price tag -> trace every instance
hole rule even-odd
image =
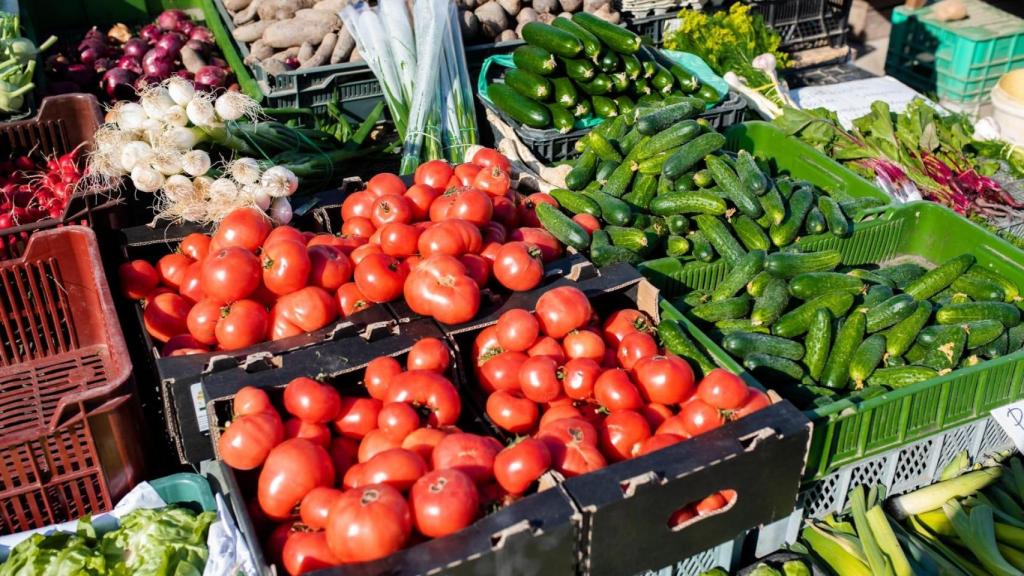
[[[207,407],[204,396],[201,383],[198,382],[191,385],[190,390],[192,396],[193,404],[197,421],[197,425],[200,432],[209,432],[209,424],[207,412]]]
[[[1018,450],[1024,452],[1024,399],[992,410],[991,414],[1007,435],[1012,439]]]

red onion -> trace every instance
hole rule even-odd
[[[195,75],[195,82],[196,88],[204,90],[211,90],[223,87],[227,78],[227,74],[224,68],[212,66],[205,66],[197,71]]]
[[[145,53],[149,50],[149,45],[143,38],[132,38],[123,45],[123,51],[125,55],[130,56],[137,59],[142,58]]]
[[[180,69],[175,72],[173,76],[184,78],[191,81],[194,80],[194,74],[186,69]]]
[[[116,61],[111,58],[99,58],[93,63],[93,67],[97,74],[101,74],[112,68],[116,66]]]
[[[204,58],[208,57],[214,47],[210,44],[196,39],[191,39],[184,45]]]
[[[208,59],[209,65],[214,66],[228,70],[229,66],[226,61],[221,58],[215,56]]]
[[[295,70],[300,64],[300,62],[296,56],[290,56],[284,60],[284,64],[290,69]]]
[[[60,75],[66,71],[69,65],[69,62],[66,56],[60,53],[52,54],[48,56],[45,62],[45,66],[46,70],[55,74]]]
[[[142,66],[138,59],[135,58],[126,54],[117,61],[117,67],[126,69],[138,74],[142,74]]]
[[[96,61],[104,56],[104,52],[95,49],[90,47],[88,47],[80,52],[79,57],[81,63],[92,66]]]
[[[168,57],[161,57],[161,53],[156,49],[148,51],[144,57],[142,63],[142,69],[145,74],[163,79],[169,77],[173,70],[173,60]]]
[[[161,13],[156,19],[156,25],[160,28],[167,31],[176,30],[180,21],[190,19],[186,13],[180,10],[174,9],[169,9]]]
[[[157,42],[156,47],[162,48],[168,52],[170,56],[176,57],[180,51],[181,47],[185,44],[185,36],[176,32],[168,32],[162,36]]]
[[[84,87],[95,83],[96,79],[96,73],[92,68],[80,63],[75,63],[68,66],[64,75],[65,79]]]
[[[135,89],[141,91],[149,86],[159,84],[162,79],[151,75],[142,75],[137,78],[134,83]]]
[[[156,43],[162,35],[160,28],[154,24],[149,24],[140,29],[140,36],[146,41],[151,44]]]
[[[197,25],[193,21],[189,20],[180,20],[176,28],[176,31],[188,36],[190,35]]]
[[[215,43],[215,38],[208,28],[201,26],[195,26],[189,34],[189,38],[195,40],[200,40],[211,44]]]
[[[135,91],[132,85],[136,77],[134,73],[128,70],[121,68],[112,68],[105,73],[101,81],[102,86],[109,98],[114,99],[134,99],[135,95]]]

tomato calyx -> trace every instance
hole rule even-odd
[[[500,346],[495,346],[487,349],[478,357],[477,362],[477,366],[482,366],[490,360],[495,357],[505,352]]]
[[[435,481],[431,483],[428,487],[428,491],[433,494],[437,494],[442,492],[447,484],[449,480],[444,476],[438,476]]]
[[[372,488],[368,488],[363,491],[360,497],[360,505],[366,506],[375,502],[380,499],[380,493],[378,489]]]

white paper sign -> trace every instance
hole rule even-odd
[[[1018,450],[1024,452],[1024,399],[992,410],[991,414],[996,421],[1003,429],[1006,434],[1012,439]]]
[[[870,112],[870,104],[876,100],[886,101],[893,112],[901,112],[915,98],[921,97],[920,94],[894,78],[886,77],[864,79],[829,85],[804,87],[791,91],[791,96],[801,108],[825,107],[835,111],[844,127],[851,128],[853,120]]]

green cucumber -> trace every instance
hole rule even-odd
[[[627,30],[623,27],[617,26],[587,12],[578,12],[572,15],[572,21],[588,31],[594,35],[615,52],[622,54],[635,54],[641,49],[641,38],[633,32]]]
[[[1016,302],[1020,300],[1020,290],[1017,284],[1011,281],[1001,274],[992,269],[986,268],[980,265],[975,265],[968,271],[967,275],[976,275],[986,278],[1000,286],[1004,293],[1004,302]]]
[[[807,300],[829,292],[841,291],[856,295],[864,291],[864,283],[860,280],[849,275],[833,272],[808,272],[793,277],[789,282],[789,291],[792,296],[803,300]]]
[[[721,97],[714,87],[708,84],[702,84],[695,95],[709,104],[717,104]]]
[[[578,86],[586,93],[591,96],[603,96],[610,95],[614,87],[613,81],[610,76],[604,73],[597,73],[591,81],[587,82],[577,82]],[[614,117],[619,113],[616,106],[613,110],[605,110],[609,117]],[[601,112],[598,107],[598,101],[593,101],[595,112],[600,118]],[[608,101],[614,106],[614,101],[610,98],[606,97],[606,101],[601,102],[607,106]]]
[[[755,325],[771,325],[780,318],[789,302],[789,292],[785,281],[781,279],[774,279],[765,287],[762,297],[756,298],[750,318]]]
[[[884,268],[878,269],[877,274],[887,279],[891,282],[891,286],[903,290],[911,283],[927,273],[927,269],[914,263],[907,262]]]
[[[590,246],[591,240],[590,236],[585,229],[557,208],[546,203],[538,202],[535,206],[536,215],[542,226],[559,241],[578,250],[585,250]]]
[[[923,366],[900,366],[894,367],[878,368],[868,379],[868,384],[874,386],[884,386],[888,388],[900,388],[937,377],[939,372]]]
[[[600,160],[595,173],[595,179],[602,187],[607,181],[611,175],[621,164],[613,161],[608,161]]]
[[[967,337],[964,330],[955,327],[956,329],[926,347],[924,358],[920,361],[921,365],[940,371],[953,369],[958,365],[965,350]]]
[[[1007,334],[1009,335],[1008,347],[1010,351],[1018,351],[1024,344],[1024,324],[1020,324],[1007,330]]]
[[[703,262],[712,262],[717,256],[711,244],[706,237],[701,231],[698,230],[693,232],[687,237],[691,244],[693,255],[699,260]]]
[[[725,201],[711,193],[703,192],[673,192],[656,197],[650,204],[651,212],[656,215],[664,216],[687,213],[718,215],[726,214],[727,206]]]
[[[736,356],[743,357],[756,352],[769,354],[792,360],[800,360],[804,355],[804,347],[799,342],[771,335],[755,333],[734,332],[723,337],[721,345],[727,351]]]
[[[656,68],[655,64],[652,60],[646,59],[641,61],[643,72],[642,76],[646,79],[650,79],[656,72]]]
[[[891,289],[896,287],[896,284],[890,279],[880,274],[870,271],[862,269],[854,269],[847,272],[848,275],[873,284],[886,286]]]
[[[573,114],[565,107],[559,104],[553,103],[546,104],[552,119],[552,126],[561,133],[566,134],[572,131],[575,121]]]
[[[886,348],[886,338],[878,333],[863,340],[853,354],[849,367],[849,376],[855,383],[857,389],[863,388],[865,382],[879,365],[884,357]]]
[[[689,292],[682,298],[683,308],[687,309],[691,309],[692,307],[700,305],[710,301],[710,296],[708,293],[698,290],[693,290]]]
[[[646,142],[647,137],[642,135],[634,128],[629,130],[625,136],[619,142],[619,146],[623,154],[627,156],[624,160],[628,158],[631,170],[636,170],[635,161],[636,154],[639,151],[634,152],[638,144]]]
[[[639,78],[633,81],[633,94],[637,96],[637,100],[644,105],[652,104],[656,101],[658,104],[662,104],[661,96],[653,93],[652,92],[649,82],[643,78]]]
[[[681,236],[675,235],[671,235],[667,238],[666,245],[666,256],[679,257],[686,255],[690,250],[691,246],[689,240]]]
[[[548,51],[537,46],[532,46],[528,44],[517,47],[512,54],[514,64],[518,68],[538,75],[545,76],[553,74],[557,69],[558,63],[554,56]]]
[[[599,95],[592,95],[591,100],[595,116],[605,119],[614,118],[618,115],[618,109],[615,101],[607,97]]]
[[[649,135],[654,135],[682,121],[693,117],[697,112],[691,102],[681,102],[679,103],[665,106],[661,108],[649,111],[637,117],[636,125],[642,134]]]
[[[975,348],[982,346],[991,342],[997,338],[1005,331],[1005,327],[998,320],[979,320],[977,321],[966,322],[963,326],[968,335],[967,344],[967,348]]]
[[[554,102],[571,110],[576,106],[578,99],[578,95],[574,83],[567,78],[561,77],[550,79],[554,92]]]
[[[568,58],[573,58],[581,54],[583,46],[580,40],[573,34],[550,25],[535,21],[524,25],[520,32],[522,39],[528,44],[542,48],[556,55]]]
[[[657,65],[655,74],[650,81],[653,88],[665,95],[671,94],[673,90],[675,82],[675,78],[667,68]]]
[[[805,348],[804,362],[808,369],[809,374],[816,382],[820,379],[830,352],[833,334],[832,322],[833,318],[831,311],[826,307],[821,307],[814,311],[804,342]]]
[[[604,229],[608,234],[611,240],[612,245],[617,246],[631,250],[640,254],[645,254],[651,246],[652,241],[657,237],[652,238],[653,233],[631,227],[615,226],[606,226]]]
[[[871,197],[863,197],[844,200],[839,202],[841,208],[846,216],[854,222],[858,222],[864,218],[868,211],[887,205],[887,201]]]
[[[804,230],[807,235],[815,235],[822,234],[828,230],[827,224],[823,215],[817,206],[812,206],[805,217],[804,224]]]
[[[855,311],[844,320],[837,331],[834,343],[822,375],[821,386],[836,390],[846,388],[850,378],[849,369],[854,354],[863,339],[866,320],[865,314]]]
[[[769,224],[775,226],[781,225],[786,216],[786,209],[785,202],[778,190],[773,186],[764,194],[758,198]]]
[[[950,304],[939,309],[936,313],[936,321],[941,324],[954,324],[987,319],[997,320],[1007,327],[1013,327],[1020,324],[1020,310],[1012,304],[1001,302],[970,302],[959,304]]]
[[[642,66],[640,61],[634,54],[622,54],[621,57],[623,65],[623,69],[630,79],[634,80],[640,77],[643,72]]]
[[[736,173],[745,189],[757,196],[761,196],[767,192],[769,187],[768,179],[758,166],[753,156],[747,151],[742,149],[738,151],[735,162],[735,167]]]
[[[600,208],[602,220],[610,224],[623,226],[629,224],[632,218],[631,210],[628,204],[617,198],[608,195],[599,190],[589,190],[584,193],[597,203]]]
[[[687,172],[710,154],[722,148],[726,140],[722,134],[713,131],[701,134],[680,148],[665,164],[662,172],[671,179],[675,179]]]
[[[833,315],[838,318],[844,316],[854,304],[854,297],[848,293],[842,292],[833,292],[815,298],[787,312],[775,322],[772,328],[772,334],[786,338],[792,338],[807,332],[813,319],[816,310],[820,308],[828,308]]]
[[[493,104],[502,112],[517,122],[533,128],[548,128],[551,124],[551,118],[548,109],[542,104],[523,96],[511,88],[503,84],[491,83],[488,88],[488,96]]]
[[[699,90],[701,84],[699,79],[680,65],[676,63],[672,63],[668,68],[682,92],[690,94]]]
[[[619,263],[625,263],[634,265],[639,263],[643,260],[642,256],[628,249],[612,245],[608,234],[603,230],[598,230],[593,233],[592,241],[590,247],[590,259],[596,266],[601,267]]]
[[[901,356],[891,356],[887,352],[883,359],[883,365],[886,367],[893,367],[906,366],[907,364],[906,360]],[[887,348],[888,346],[888,338],[887,340]]]
[[[658,175],[658,179],[657,196],[662,196],[667,194],[673,191],[674,183],[663,174]]]
[[[769,334],[770,332],[765,326],[754,326],[749,319],[743,318],[733,319],[722,320],[715,323],[716,330],[722,335],[738,332]]]
[[[592,131],[587,136],[589,149],[593,151],[601,160],[619,163],[623,162],[623,157],[608,140],[601,135]]]
[[[770,273],[778,277],[789,278],[808,272],[829,271],[834,269],[841,263],[842,255],[838,250],[825,250],[820,252],[802,253],[778,252],[770,254],[766,259],[765,269]]]
[[[577,100],[576,104],[572,109],[573,116],[577,119],[583,119],[592,116],[593,112],[592,103],[586,98],[581,98]]]
[[[620,115],[631,115],[636,106],[634,102],[629,96],[622,94],[614,98],[616,104]]]
[[[569,19],[560,16],[551,21],[551,26],[569,33],[576,37],[582,45],[583,53],[588,58],[594,59],[600,55],[602,50],[602,45],[597,37],[581,26]]]
[[[690,361],[696,362],[702,372],[706,374],[715,369],[715,365],[711,360],[692,340],[675,320],[663,318],[658,326],[658,336],[661,343],[668,351]]]
[[[796,189],[789,200],[789,209],[781,224],[770,226],[769,235],[775,245],[782,248],[794,242],[799,232],[806,216],[810,210],[814,200],[812,192],[805,188]]]
[[[931,317],[932,305],[927,301],[919,301],[915,311],[909,316],[884,332],[886,339],[886,351],[889,356],[902,356],[909,349]]]
[[[969,354],[980,356],[990,359],[994,359],[1015,351],[1009,348],[1009,331],[1003,333],[995,339],[987,344],[975,348],[968,351]]]
[[[965,273],[954,280],[950,287],[954,290],[965,294],[975,301],[994,301],[1001,302],[1005,301],[1005,294],[1001,286],[988,278],[975,274]]]
[[[741,291],[763,268],[765,257],[765,252],[759,250],[750,252],[737,261],[733,267],[711,293],[712,301],[717,301],[732,297]]]
[[[666,216],[665,220],[670,233],[673,234],[684,234],[690,231],[690,222],[688,218],[680,214],[676,214],[674,215]]]
[[[593,200],[580,193],[564,189],[554,189],[548,193],[558,202],[560,207],[574,214],[578,214],[583,213],[592,215],[596,217],[600,217],[600,208]]]
[[[674,181],[672,189],[676,191],[688,191],[695,190],[699,187],[694,183],[693,178],[694,173],[689,172],[682,175]],[[669,156],[682,147],[678,147],[668,152]],[[662,177],[666,178],[662,172]]]
[[[565,180],[566,186],[569,190],[578,191],[586,187],[589,183],[595,179],[599,159],[593,151],[586,150],[578,159],[570,172],[566,175]]]
[[[693,120],[683,120],[655,134],[646,144],[643,150],[639,152],[638,159],[643,160],[685,144],[701,133],[702,127]]]
[[[693,178],[694,182],[697,186],[701,188],[705,188],[710,187],[713,183],[713,178],[708,170],[705,168],[694,173]]]
[[[705,158],[705,162],[715,182],[743,214],[755,219],[761,217],[764,213],[763,209],[758,201],[756,196],[742,184],[738,176],[722,157],[714,155],[710,155]]]
[[[639,212],[648,212],[650,203],[656,196],[658,183],[656,176],[640,173],[636,176],[631,190],[621,198],[630,205],[632,210]]]
[[[767,251],[771,246],[770,240],[764,230],[753,219],[743,214],[738,214],[731,218],[730,223],[737,237],[744,246],[749,250],[763,250]]]
[[[751,299],[748,295],[744,294],[743,295],[718,301],[705,303],[694,307],[690,312],[695,316],[707,322],[715,322],[726,319],[734,319],[744,317],[749,313],[751,305]]]
[[[731,234],[727,225],[718,217],[705,214],[699,214],[693,218],[697,226],[704,234],[717,252],[724,258],[729,265],[734,266],[745,256],[746,252],[737,240]]]
[[[600,70],[606,73],[610,73],[617,69],[619,64],[619,60],[618,55],[611,51],[604,51],[596,58],[594,60]]]
[[[603,193],[616,198],[621,198],[629,187],[635,174],[628,162],[622,162],[611,174],[602,189]]]
[[[869,308],[866,314],[866,332],[871,334],[890,327],[912,315],[918,308],[916,299],[907,294],[899,294]]]
[[[823,195],[818,198],[817,207],[823,215],[830,231],[836,236],[844,238],[849,236],[852,230],[850,224],[839,205],[835,200],[828,196]]]
[[[641,161],[637,165],[637,171],[644,174],[649,174],[657,176],[662,174],[662,169],[664,164],[676,149],[671,149],[663,153],[657,154]],[[646,142],[644,147],[648,146]],[[666,177],[666,181],[670,181]]]
[[[765,288],[775,278],[768,273],[762,270],[751,279],[746,286],[747,293],[756,298],[762,296]]]
[[[886,285],[875,285],[868,290],[863,299],[863,305],[869,307],[877,305],[885,301],[894,296],[894,291]]]
[[[794,380],[800,380],[804,374],[803,368],[797,363],[785,358],[757,352],[744,356],[743,361],[744,367],[753,372],[767,372],[773,375],[784,375]]]
[[[592,80],[598,72],[596,67],[591,61],[577,58],[559,58],[567,76],[572,80],[578,83],[586,83]]]
[[[956,257],[935,268],[909,284],[904,291],[919,300],[927,299],[951,285],[954,280],[965,272],[975,263],[975,257],[969,254],[965,254]]]

